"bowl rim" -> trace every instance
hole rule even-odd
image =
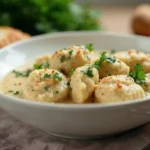
[[[41,102],[28,100],[14,97],[6,95],[1,92],[0,93],[0,98],[2,98],[1,100],[5,99],[9,99],[8,100],[19,104],[23,104],[28,106],[43,107],[50,108],[48,107],[59,108],[71,108],[69,109],[76,108],[87,108],[85,109],[94,108],[100,108],[113,107],[129,105],[140,103],[150,100],[150,98],[147,97],[147,98],[131,100],[118,102],[99,103],[95,103],[79,104],[71,104],[61,103],[57,103]],[[74,35],[72,36],[77,36],[85,34],[85,35],[89,35],[93,34],[93,35],[110,36],[118,37],[137,38],[150,40],[149,37],[142,36],[138,35],[117,33],[110,32],[94,31],[71,31],[67,32],[58,32],[45,34],[34,36],[28,39],[14,43],[4,47],[5,48],[0,49],[0,56],[3,51],[8,51],[12,48],[19,45],[38,40],[41,40],[47,38],[51,38],[58,37],[63,36],[61,37],[67,36]]]

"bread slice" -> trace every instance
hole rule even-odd
[[[21,31],[10,27],[0,26],[0,48],[1,48],[9,44],[13,43],[17,41],[26,39],[30,37],[30,35]]]

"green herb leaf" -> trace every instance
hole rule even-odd
[[[54,79],[58,81],[61,81],[62,79],[62,77],[60,77],[58,72],[57,72],[51,77]]]
[[[74,50],[70,50],[69,53],[68,60],[71,59],[71,58],[73,51]]]
[[[112,64],[116,62],[116,59],[112,57],[106,56],[106,61]]]
[[[89,50],[90,52],[94,50],[93,45],[92,43],[88,43],[90,44],[86,44],[85,47],[85,48]]]
[[[75,69],[73,67],[69,73],[70,76],[72,76],[73,72],[74,74]]]
[[[48,61],[47,61],[42,64],[35,64],[33,65],[34,69],[34,70],[38,70],[44,68],[49,68],[50,65]]]
[[[99,69],[104,61],[106,61],[112,64],[116,62],[116,59],[112,57],[106,55],[106,52],[102,52],[100,56],[100,59],[95,62],[93,66],[98,69]]]
[[[44,74],[44,75],[43,79],[50,78],[52,76],[49,74]]]
[[[106,52],[102,52],[99,60],[98,60],[94,63],[94,67],[98,69],[99,69],[102,64],[105,60],[106,58]]]
[[[12,94],[17,95],[19,94],[19,91],[17,91]]]
[[[42,64],[34,64],[34,68],[35,70],[42,69]]]
[[[55,91],[56,94],[60,93],[58,92],[60,91]]]
[[[16,76],[17,77],[21,76],[23,74],[21,72],[14,70],[11,72],[14,73]]]
[[[73,52],[73,50],[70,50],[69,52],[69,56],[67,57],[64,55],[61,56],[60,61],[63,62],[70,60]]]
[[[87,67],[89,68],[85,71],[81,71],[82,73],[90,77],[94,77],[92,69],[92,67]]]
[[[44,89],[47,91],[49,88],[49,86],[45,86]]]
[[[61,56],[60,60],[61,62],[65,62],[67,59],[65,55],[64,55],[62,56]]]
[[[28,69],[28,70],[22,72],[14,70],[13,69],[13,73],[17,76],[15,77],[28,77],[32,71],[33,70]]]
[[[32,71],[33,70],[28,69],[27,71],[22,72],[22,77],[28,77]]]
[[[146,81],[146,75],[143,70],[141,64],[137,63],[134,67],[134,70],[128,74],[130,75],[128,76],[132,77],[137,84],[143,84],[144,83],[145,85]]]
[[[13,93],[13,90],[9,90],[8,92]]]

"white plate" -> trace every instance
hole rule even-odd
[[[111,134],[114,134],[125,131],[138,126],[142,125],[150,120],[150,100],[146,99],[123,102],[110,103],[104,104],[55,104],[36,102],[28,101],[11,97],[6,96],[0,92],[0,103],[1,107],[15,117],[22,121],[26,123],[42,130],[45,132],[65,137],[74,138],[94,138]],[[54,50],[76,44],[94,43],[94,47],[97,49],[109,49],[114,48],[118,50],[126,50],[130,48],[140,49],[138,50],[146,51],[150,50],[150,39],[145,37],[135,36],[122,35],[118,35],[111,33],[89,32],[67,32],[65,33],[58,33],[34,37],[28,40],[24,41],[5,47],[0,53],[0,78],[4,76],[7,72],[14,68],[23,64],[28,61],[33,59],[37,56],[53,52]]]

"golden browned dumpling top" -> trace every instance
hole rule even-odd
[[[32,72],[29,76],[27,82],[23,88],[23,93],[26,98],[30,100],[44,101],[47,102],[63,102],[68,95],[69,89],[67,84],[67,80],[65,76],[63,74],[56,70],[52,69],[40,69]]]
[[[98,84],[95,90],[95,97],[98,102],[103,102],[101,103],[108,102],[112,102],[123,101],[137,99],[146,97],[144,91],[140,85],[136,84],[132,78],[126,75],[118,75],[116,76],[109,76],[102,79]]]
[[[141,64],[144,71],[144,72],[149,73],[150,71],[150,59],[149,55],[145,54],[147,53],[141,52],[133,49],[129,49],[131,50],[125,51],[116,52],[114,55],[115,57],[121,60],[125,63],[130,67],[130,71],[132,71],[133,70],[135,65],[138,63],[140,63]]]
[[[82,66],[86,64],[90,64],[92,60],[91,57],[91,52],[84,46],[71,46],[71,47],[59,50],[56,51],[52,56],[50,63],[50,67],[51,69],[55,69],[63,72],[66,74],[68,74],[71,70],[72,68],[76,69],[75,68]]]
[[[71,96],[73,101],[77,103],[84,103],[88,101],[91,97],[94,91],[95,87],[99,80],[99,76],[98,71],[97,69],[91,66],[87,65],[88,66],[83,66],[76,69],[71,77],[70,85],[71,89]]]

